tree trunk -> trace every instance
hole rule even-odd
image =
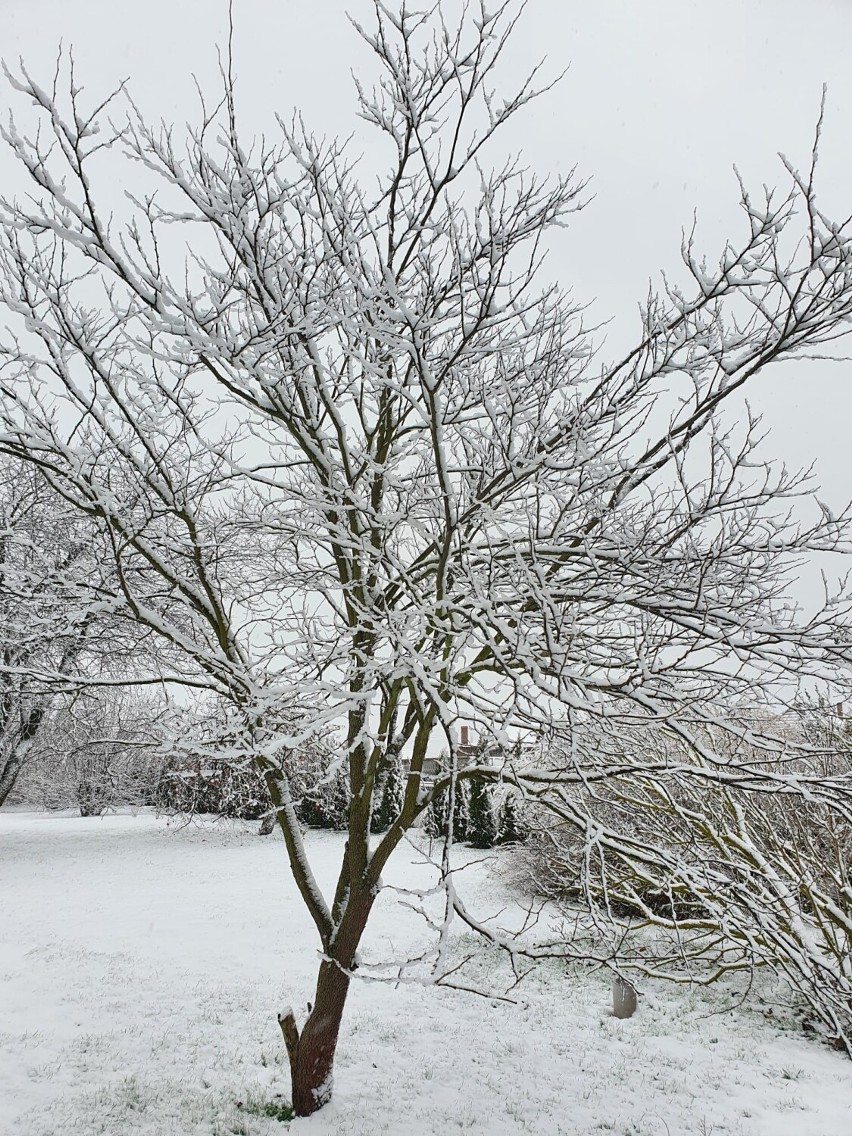
[[[12,791],[23,768],[36,735],[46,714],[46,707],[38,707],[28,713],[24,722],[15,730],[9,753],[0,770],[0,807]],[[4,725],[8,723],[8,715],[4,713],[3,718]]]
[[[23,767],[23,762],[13,754],[0,769],[0,805],[1,807],[14,788],[20,773]]]
[[[331,1100],[333,1066],[342,1017],[351,980],[350,972],[356,967],[355,955],[374,897],[366,891],[350,897],[333,947],[320,965],[314,1002],[304,1026],[299,1030],[292,1010],[284,1011],[278,1018],[290,1061],[292,1091],[292,1105],[296,1116],[309,1116]]]
[[[334,962],[325,961],[320,965],[315,1004],[301,1031],[297,1029],[292,1012],[281,1017],[280,1022],[290,1061],[292,1089],[292,1105],[297,1116],[309,1116],[331,1100],[333,1065],[341,1021],[351,978]]]

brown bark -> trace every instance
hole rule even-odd
[[[321,964],[317,987],[317,999],[309,1016],[300,1033],[291,1012],[279,1019],[290,1062],[293,1108],[297,1116],[309,1116],[331,1100],[333,1064],[350,978],[334,963],[325,961]]]
[[[331,1100],[333,1066],[342,1018],[355,961],[355,953],[374,899],[368,891],[362,891],[349,899],[334,945],[320,965],[314,1002],[309,1015],[300,1032],[292,1010],[278,1016],[290,1063],[293,1108],[296,1116],[309,1116]]]

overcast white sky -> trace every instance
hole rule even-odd
[[[577,165],[596,196],[552,259],[549,271],[572,285],[578,299],[594,301],[593,318],[613,317],[611,348],[624,343],[650,277],[678,262],[681,229],[698,209],[700,245],[712,255],[738,223],[734,162],[755,186],[782,179],[778,150],[804,165],[808,160],[823,82],[828,84],[827,116],[822,146],[821,205],[834,215],[852,214],[852,67],[852,0],[530,0],[507,71],[507,81],[545,54],[554,73],[571,65],[564,82],[526,118],[513,140],[538,172]],[[137,99],[149,112],[179,121],[194,116],[192,73],[211,89],[216,69],[216,44],[225,41],[227,0],[0,0],[0,52],[9,63],[22,56],[35,77],[50,76],[60,39],[74,48],[80,78],[93,95],[129,76]],[[299,107],[320,133],[355,130],[350,69],[369,76],[369,59],[345,19],[346,11],[367,20],[373,4],[366,0],[235,0],[237,71],[244,128],[269,128],[273,113]],[[804,363],[768,373],[752,397],[773,430],[766,451],[799,466],[815,460],[826,495],[835,507],[852,494],[852,363],[827,367]],[[9,158],[0,151],[0,178],[7,179]],[[0,89],[0,110],[5,114],[10,95]]]

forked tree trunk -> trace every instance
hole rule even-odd
[[[309,1116],[331,1100],[333,1067],[340,1027],[351,980],[350,973],[354,966],[355,954],[374,899],[368,892],[350,898],[333,949],[320,965],[314,1002],[309,1015],[300,1032],[292,1010],[287,1010],[278,1017],[289,1056],[292,1088],[292,1105],[296,1116]]]
[[[331,1100],[333,1066],[343,1012],[351,978],[335,963],[325,961],[320,965],[315,1004],[301,1031],[297,1029],[294,1017],[290,1012],[279,1019],[287,1047],[290,1064],[292,1088],[292,1105],[297,1116],[309,1116]]]

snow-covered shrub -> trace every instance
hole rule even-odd
[[[347,763],[339,763],[336,767],[327,759],[314,773],[296,800],[296,813],[300,822],[307,827],[343,831],[348,827],[350,798],[348,767]]]
[[[249,820],[259,819],[269,811],[271,804],[268,791],[260,775],[252,764],[200,759],[172,764],[164,771],[158,788],[157,803],[163,811],[195,815],[212,815]]]
[[[524,802],[520,795],[510,787],[505,787],[499,798],[497,813],[497,843],[514,845],[524,843],[528,836],[529,826],[524,814]]]
[[[448,796],[446,792],[441,792],[434,796],[425,813],[424,822],[424,830],[431,839],[445,839],[448,832]]]
[[[193,704],[174,714],[170,722],[170,760],[158,790],[158,804],[163,810],[190,815],[205,814],[244,820],[262,820],[261,833],[270,833],[275,826],[275,813],[270,789],[257,763],[247,754],[244,740],[240,736],[242,725],[220,701],[211,699]],[[347,826],[349,803],[348,766],[336,756],[336,739],[328,732],[297,746],[283,742],[304,727],[304,713],[291,708],[290,713],[265,725],[271,738],[281,737],[281,745],[274,741],[276,762],[285,772],[296,815],[301,825],[342,830]]]
[[[642,776],[635,772],[597,787],[574,786],[544,810],[533,811],[534,825],[524,853],[529,879],[539,893],[591,912],[597,930],[608,929],[610,949],[641,969],[673,978],[710,981],[723,970],[766,964],[780,974],[832,1038],[852,1055],[852,811],[817,787],[826,777],[845,785],[852,771],[847,739],[841,735],[809,757],[792,758],[781,748],[777,761],[754,760],[750,776],[775,780],[776,792],[755,794],[749,778],[729,775],[722,764],[716,778],[695,777],[688,753],[668,745],[665,775]],[[670,955],[662,958],[658,938],[650,957],[643,935],[649,928],[675,934]],[[815,792],[808,798],[786,791],[790,775],[805,780],[812,775]],[[664,738],[647,736],[649,767],[664,755]],[[748,744],[747,735],[737,745],[740,762]]]
[[[257,820],[271,815],[273,805],[263,778],[254,765],[244,761],[229,762],[207,757],[173,763],[164,773],[159,787],[158,804],[163,810],[191,815],[204,814],[244,820]],[[340,769],[330,774],[307,755],[294,754],[286,759],[287,769],[293,769],[295,809],[300,822],[307,827],[341,830],[347,828],[349,797],[346,772]]]
[[[426,813],[425,827],[429,836],[438,839],[446,839],[449,832],[449,792],[445,789],[434,797]],[[467,841],[469,828],[469,810],[470,790],[465,780],[458,780],[455,786],[453,812],[453,840],[457,843]]]
[[[386,832],[395,819],[399,816],[403,803],[403,774],[398,756],[394,755],[388,763],[387,768],[379,784],[378,798],[374,797],[373,811],[371,818],[371,832],[375,834]]]
[[[756,957],[781,974],[832,1038],[852,1056],[852,819],[820,800],[793,801],[781,794],[765,803],[727,792],[719,796],[724,808],[724,820],[714,838],[719,863],[729,869],[733,901],[728,912],[729,937],[747,944]]]
[[[466,839],[469,846],[479,849],[487,849],[493,847],[497,840],[498,835],[494,804],[494,791],[492,785],[481,777],[474,777],[470,782],[468,805],[468,815]]]

